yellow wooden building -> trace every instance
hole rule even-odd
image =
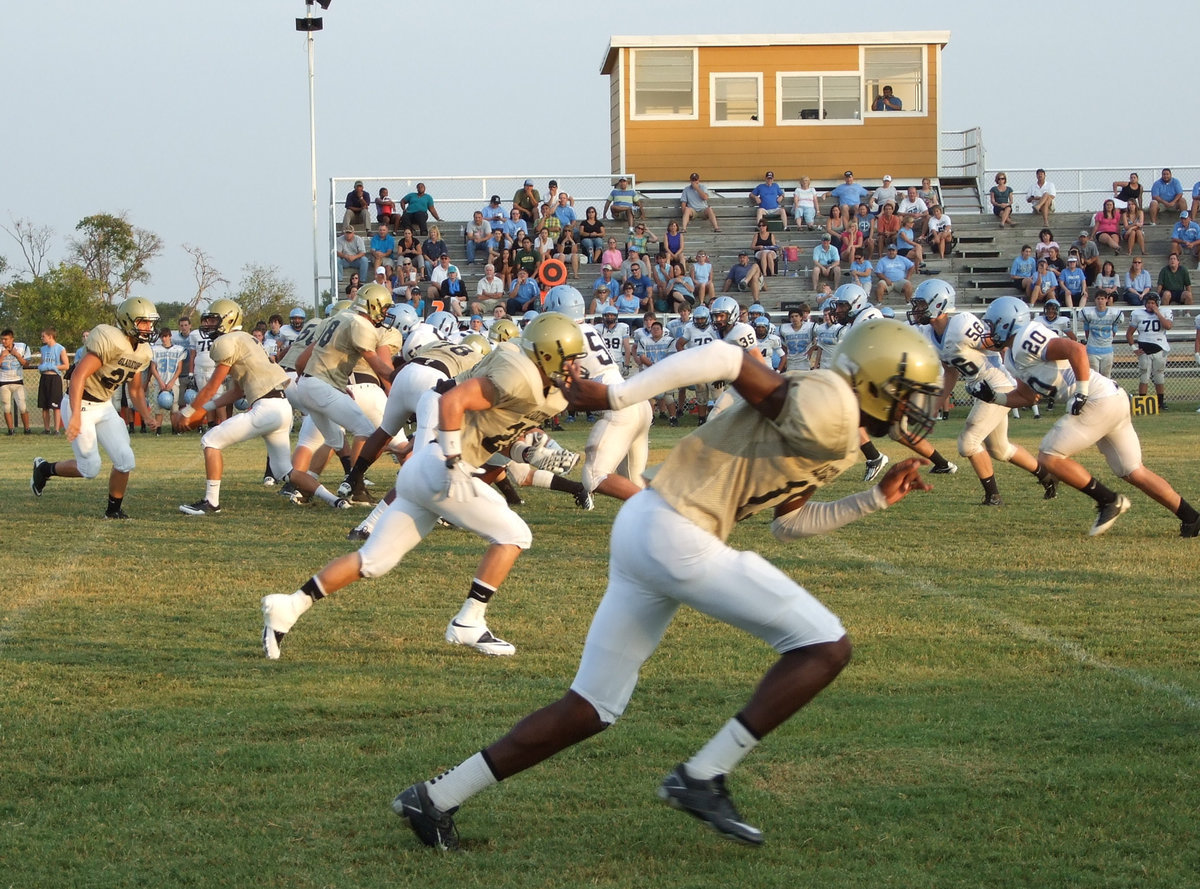
[[[847,168],[860,180],[875,181],[887,172],[902,181],[937,175],[942,48],[949,42],[949,31],[924,31],[802,35],[612,36],[600,72],[610,77],[611,159],[613,172],[634,172],[640,186],[686,181],[691,170],[700,171],[706,181],[758,181],[769,168],[790,181],[806,174],[814,180],[839,180]],[[899,102],[900,110],[883,110],[885,86]]]

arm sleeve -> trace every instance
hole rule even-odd
[[[809,502],[797,509],[773,520],[771,527],[773,535],[782,542],[828,533],[864,516],[887,507],[887,501],[881,489],[877,486],[832,502]]]
[[[620,409],[649,399],[659,394],[686,386],[734,379],[740,374],[743,352],[738,346],[720,341],[714,341],[703,346],[678,352],[643,372],[621,383],[608,387],[609,404],[614,409]]]

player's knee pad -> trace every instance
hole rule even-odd
[[[965,458],[969,458],[979,453],[983,450],[984,446],[982,437],[976,432],[972,430],[964,429],[960,434],[957,441],[957,446],[959,455]]]
[[[121,472],[131,472],[135,467],[135,457],[131,446],[126,445],[110,454],[113,464],[114,470]]]
[[[101,459],[99,453],[95,452],[81,457],[76,457],[76,466],[82,478],[91,479],[97,477],[101,468]]]
[[[990,455],[994,460],[1001,462],[1010,462],[1013,455],[1016,453],[1017,447],[1007,440],[1002,443],[988,443],[987,448]]]

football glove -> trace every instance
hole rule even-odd
[[[994,403],[996,399],[996,395],[989,383],[985,380],[977,379],[966,386],[968,393],[978,400],[989,403]]]
[[[1082,411],[1088,400],[1088,395],[1078,393],[1073,396],[1070,406],[1070,413],[1073,415],[1079,415]]]
[[[447,499],[461,502],[473,499],[477,494],[473,481],[483,475],[483,471],[463,461],[460,456],[454,456],[446,459],[447,473],[447,479],[445,493]]]

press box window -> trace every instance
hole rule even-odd
[[[751,73],[745,74],[715,73],[710,75],[711,121],[714,126],[762,126],[762,75]]]
[[[874,110],[885,86],[891,86],[894,96],[900,99],[902,104],[901,112],[925,113],[925,92],[924,77],[925,57],[924,48],[920,46],[890,46],[886,47],[863,47],[864,84],[866,88],[867,108],[875,113],[897,113]]]
[[[696,105],[696,55],[694,50],[656,49],[640,49],[633,52],[632,65],[633,117],[647,119],[695,119],[698,115]]]
[[[856,74],[782,74],[778,75],[779,123],[783,125],[796,125],[809,123],[857,120],[861,118],[861,78]]]

